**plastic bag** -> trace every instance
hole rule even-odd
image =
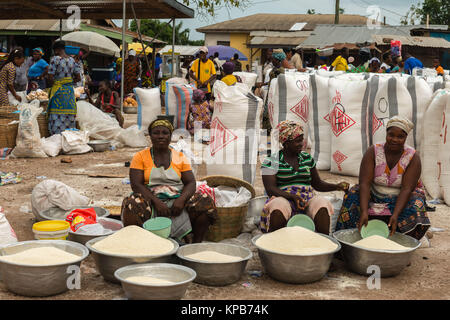
[[[122,129],[120,133],[117,138],[119,142],[127,146],[132,147],[138,148],[139,147],[144,147],[148,146],[148,142],[145,136],[145,130],[139,130],[139,129],[138,125],[134,125],[126,129]]]
[[[9,105],[12,106],[18,106],[18,105],[23,103],[27,103],[28,101],[26,97],[27,97],[26,91],[18,92],[16,92],[21,98],[23,100],[19,101],[14,97],[10,91],[8,91],[8,95]]]
[[[4,245],[10,244],[13,243],[18,242],[17,236],[16,235],[13,229],[6,218],[3,208],[0,205],[0,247]]]
[[[65,130],[67,131],[62,132],[62,147],[63,153],[68,154],[83,154],[89,152],[93,150],[88,144],[89,140],[88,132],[84,131],[71,131]]]
[[[37,216],[41,212],[50,208],[56,207],[67,210],[77,206],[88,206],[90,199],[80,194],[74,189],[59,181],[49,179],[43,181],[34,187],[31,197],[32,211]]]
[[[41,140],[42,148],[47,155],[51,157],[55,157],[56,156],[61,152],[62,148],[62,135],[60,134],[56,134],[46,138],[41,138]]]
[[[73,232],[76,232],[82,227],[94,224],[97,224],[96,213],[94,208],[89,208],[85,209],[76,209],[71,212],[66,218],[66,221],[70,223],[70,227]]]
[[[41,144],[39,126],[36,118],[41,114],[43,108],[36,107],[36,103],[32,103],[30,104],[22,104],[18,106],[20,113],[19,126],[16,141],[16,146],[10,155],[13,157],[18,157],[45,158],[47,156],[43,149]]]
[[[231,187],[223,186],[219,186],[215,188],[215,196],[216,206],[224,208],[225,207],[235,207],[247,204],[251,198],[251,193],[245,187],[241,187],[238,189]]]

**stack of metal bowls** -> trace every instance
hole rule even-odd
[[[237,282],[241,277],[245,270],[247,263],[253,256],[251,251],[244,247],[230,244],[218,243],[200,243],[181,246],[176,254],[182,265],[186,266],[194,270],[198,274],[194,282],[205,285],[212,286],[225,286]],[[220,263],[194,260],[185,256],[197,253],[203,251],[214,251],[223,254],[240,257],[238,261],[234,262]]]
[[[0,272],[4,283],[9,291],[19,295],[37,297],[51,296],[65,292],[70,289],[70,279],[76,272],[80,272],[79,268],[82,261],[90,254],[86,247],[78,243],[65,240],[35,240],[33,241],[25,241],[7,245],[0,248],[0,256],[15,254],[34,248],[47,247],[51,246],[65,251],[72,254],[79,256],[78,260],[68,263],[64,263],[52,265],[33,265],[9,262],[0,260]]]
[[[259,247],[256,242],[262,235],[257,236],[252,239],[252,243],[257,247],[262,266],[267,274],[272,278],[281,282],[297,284],[309,283],[317,281],[323,278],[328,271],[334,255],[337,252],[342,248],[339,242],[331,237],[320,234],[338,245],[335,250],[325,253],[305,255],[291,254],[287,254],[276,252]]]
[[[130,299],[143,300],[175,300],[182,299],[184,296],[188,286],[196,278],[196,272],[189,268],[180,265],[161,263],[152,263],[148,264],[143,264],[126,266],[115,271],[114,275],[121,283],[126,296]],[[144,276],[166,280],[173,282],[173,284],[142,284],[126,280],[128,278],[137,276]]]
[[[401,251],[378,250],[359,247],[352,244],[362,239],[358,229],[348,229],[337,231],[332,236],[342,244],[342,254],[348,268],[352,271],[359,274],[364,275],[372,274],[373,271],[368,270],[369,266],[379,266],[381,273],[381,277],[388,277],[397,275],[411,262],[411,257],[416,249],[420,246],[420,242],[412,237],[398,233],[396,233],[388,238],[393,241],[408,248],[408,249]]]
[[[108,236],[103,236],[92,239],[85,244],[91,252],[96,264],[97,269],[104,279],[111,282],[118,283],[120,282],[114,276],[115,271],[125,266],[134,264],[153,263],[169,263],[173,261],[173,255],[177,252],[179,245],[174,239],[166,239],[173,243],[174,247],[171,251],[165,254],[161,255],[133,256],[108,253],[99,251],[93,247],[94,244],[106,238]]]

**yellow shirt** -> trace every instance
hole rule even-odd
[[[237,81],[236,77],[233,75],[228,75],[224,77],[220,80],[222,81],[228,85],[229,86],[234,85]]]
[[[209,59],[205,62],[202,61],[200,64],[200,76],[196,73],[198,73],[199,66],[198,66],[200,59],[196,59],[192,65],[190,70],[192,70],[196,76],[202,82],[206,82],[211,76],[216,74],[216,69],[215,69],[213,61]],[[209,83],[208,84],[208,93],[211,92],[211,87]]]
[[[332,64],[332,67],[333,65],[335,71],[347,71],[348,67],[348,65],[346,59],[341,56],[338,56],[334,61]]]

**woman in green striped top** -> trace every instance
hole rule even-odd
[[[329,235],[330,221],[330,215],[334,213],[331,203],[325,198],[314,194],[314,190],[323,192],[336,191],[348,191],[349,184],[343,181],[338,184],[331,184],[324,181],[319,176],[314,159],[306,152],[302,151],[304,138],[302,125],[293,121],[283,121],[277,127],[280,143],[284,148],[277,154],[268,158],[262,163],[262,177],[265,189],[269,197],[264,207],[261,217],[260,227],[263,232],[271,232],[284,227],[291,216],[298,214],[306,214],[314,220],[316,231]]]

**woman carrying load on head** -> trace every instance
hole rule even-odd
[[[56,55],[51,58],[48,73],[48,81],[52,85],[49,96],[48,113],[48,127],[50,135],[59,134],[67,129],[76,128],[75,117],[76,119],[77,108],[74,90],[74,83],[80,81],[80,70],[79,66],[72,57],[68,56],[65,51],[65,41],[58,41],[54,43],[53,48]]]
[[[405,144],[408,134],[413,128],[412,122],[403,117],[395,116],[389,120],[386,126],[387,130],[386,142],[371,146],[365,153],[360,166],[359,185],[353,186],[345,196],[338,220],[336,230],[355,228],[361,229],[362,225],[367,225],[368,220],[375,219],[384,220],[391,229],[391,234],[398,232],[420,239],[424,236],[431,224],[426,212],[425,194],[420,180],[421,170],[421,163],[415,149]]]
[[[213,199],[208,196],[196,192],[196,181],[189,162],[184,154],[173,149],[169,146],[174,128],[168,120],[155,120],[149,126],[149,130],[152,146],[135,154],[130,167],[130,179],[131,187],[134,193],[123,200],[121,216],[124,226],[131,225],[142,226],[144,222],[151,218],[158,217],[169,217],[172,221],[170,237],[180,242],[183,240],[187,242],[201,242],[206,234],[208,227],[217,219],[217,212]]]
[[[293,121],[283,121],[275,128],[278,132],[280,143],[283,147],[279,152],[266,159],[262,165],[262,178],[266,192],[270,198],[266,203],[262,212],[260,228],[264,232],[271,232],[286,226],[288,219],[297,214],[306,214],[314,221],[317,231],[324,234],[329,234],[330,222],[330,215],[334,214],[332,204],[327,199],[313,194],[315,190],[325,192],[340,190],[346,192],[349,186],[345,181],[338,184],[331,184],[321,180],[314,159],[306,152],[302,151],[304,139],[303,128],[300,124]]]
[[[234,63],[230,62],[227,62],[222,65],[223,73],[226,75],[220,79],[229,86],[235,85],[237,82],[242,83],[242,81],[240,77],[233,74],[235,66]]]

